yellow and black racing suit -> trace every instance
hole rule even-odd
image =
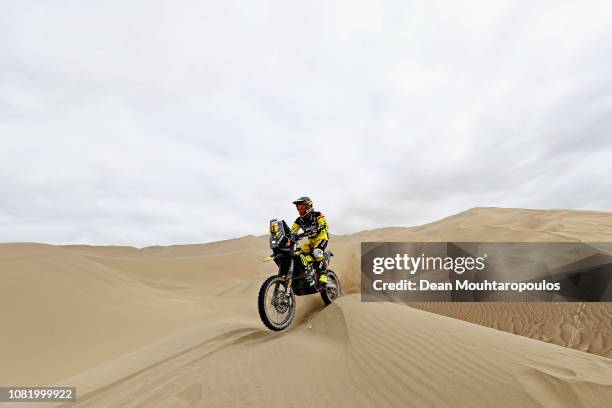
[[[321,272],[324,272],[325,266],[323,262],[324,256],[324,251],[327,245],[328,239],[328,226],[325,216],[321,213],[313,210],[308,217],[298,217],[289,231],[293,234],[302,229],[308,238],[307,242],[301,246],[301,250],[307,255],[303,258],[304,263],[310,262],[314,259],[316,261]]]

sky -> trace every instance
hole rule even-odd
[[[265,235],[270,218],[294,219],[297,215],[292,200],[307,194],[328,218],[332,235],[381,227],[419,225],[474,207],[565,208],[612,211],[610,172],[612,151],[612,4],[608,1],[332,1],[107,1],[103,2],[0,0],[0,242],[25,242],[109,244],[142,246],[205,242],[249,235]]]

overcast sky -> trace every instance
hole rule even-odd
[[[269,218],[295,219],[294,198],[308,194],[327,216],[333,233],[348,233],[377,227],[418,225],[476,206],[612,210],[610,171],[612,160],[612,11],[610,2],[389,1],[223,2],[201,1],[0,1],[0,241],[145,245],[200,242],[266,233]]]

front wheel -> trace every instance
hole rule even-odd
[[[296,308],[295,303],[295,296],[292,290],[287,288],[285,277],[274,275],[265,280],[260,289],[258,297],[258,308],[260,317],[265,326],[274,331],[281,331],[287,328],[294,318]]]
[[[328,280],[326,287],[321,290],[321,295],[322,299],[326,305],[331,304],[335,299],[339,297],[341,293],[341,289],[340,282],[337,276],[333,271],[330,270],[327,272]]]

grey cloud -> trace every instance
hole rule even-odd
[[[0,241],[78,242],[140,245],[197,242],[263,233],[271,217],[295,218],[291,200],[307,193],[328,216],[335,234],[369,228],[420,224],[476,205],[610,209],[612,204],[605,181],[612,154],[610,80],[612,10],[606,3],[537,2],[526,8],[522,2],[474,2],[469,5],[440,2],[312,2],[303,4],[182,2],[107,2],[93,4],[34,2],[3,2],[0,12],[0,143]]]

